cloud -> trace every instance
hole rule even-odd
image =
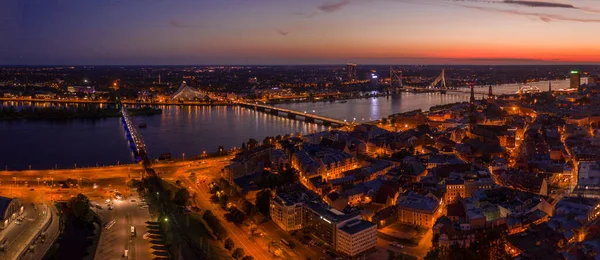
[[[479,3],[500,4],[504,4],[517,5],[531,7],[535,7],[558,8],[577,8],[570,4],[545,1],[521,0],[449,0],[455,2],[464,2]]]
[[[204,27],[200,25],[186,24],[185,24],[173,19],[171,19],[168,24],[170,26],[176,28],[201,28]]]
[[[545,22],[550,22],[554,21],[550,18],[543,16],[538,17],[541,18],[539,19]]]
[[[458,6],[465,8],[478,10],[492,12],[509,14],[536,17],[545,22],[562,21],[580,22],[587,23],[600,23],[600,19],[582,18],[578,18],[565,16],[558,14],[543,13],[533,12],[528,12],[517,10],[507,9],[503,9],[487,7],[476,6],[466,5],[459,4]]]
[[[295,12],[293,13],[292,14],[292,15],[297,16],[299,16],[303,18],[311,18],[319,14],[316,12],[304,13],[306,12]]]
[[[294,16],[298,16],[304,18],[312,18],[318,15],[326,13],[332,13],[340,10],[351,3],[351,0],[341,0],[338,2],[330,2],[319,5],[316,8],[320,11],[304,12],[295,12],[291,14]]]
[[[322,11],[328,13],[332,13],[340,10],[344,7],[351,3],[351,1],[349,0],[340,0],[342,1],[331,3],[326,3],[318,6],[317,8]]]
[[[391,1],[418,4],[422,4],[440,6],[447,6],[450,4],[464,8],[490,12],[503,13],[524,16],[548,23],[558,21],[563,21],[587,23],[600,23],[600,18],[588,18],[583,16],[573,17],[558,14],[539,12],[521,11],[525,9],[505,9],[486,6],[465,4],[466,3],[493,4],[503,4],[518,5],[536,8],[538,7],[555,8],[562,8],[578,10],[584,13],[600,13],[600,10],[584,7],[579,7],[567,4],[556,3],[540,1],[529,1],[507,0],[498,1],[490,0],[419,0],[393,0]]]
[[[285,31],[277,29],[276,31],[279,35],[283,36],[287,36],[290,32],[289,31]]]
[[[535,1],[529,1],[509,0],[504,0],[502,3],[532,7],[538,7],[559,8],[570,8],[575,9],[574,5],[568,4],[551,2]]]
[[[519,0],[445,0],[448,1],[458,3],[462,3],[466,2],[470,3],[491,4],[505,4],[510,5],[523,6],[533,8],[555,8],[576,9],[586,11],[599,14],[600,10],[596,10],[591,8],[585,7],[580,7],[567,3],[560,3],[548,1]]]
[[[578,7],[576,8],[586,13],[595,14],[600,14],[600,9],[596,9],[587,7]]]

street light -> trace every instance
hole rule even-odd
[[[39,188],[39,184],[40,178],[38,177],[37,176],[38,186]]]
[[[182,159],[184,162],[185,158],[185,153],[182,153]]]

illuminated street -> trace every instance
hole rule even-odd
[[[24,214],[18,219],[22,219],[21,224],[13,223],[6,229],[2,230],[0,233],[0,238],[6,239],[5,249],[0,252],[0,258],[5,259],[17,259],[17,256],[28,249],[28,245],[35,234],[41,230],[43,223],[44,225],[45,216],[48,212],[46,208],[43,204],[36,204],[35,207],[30,203],[25,206]],[[32,250],[35,250],[35,247],[31,247]]]
[[[160,246],[151,243],[151,239],[143,239],[143,235],[147,232],[147,222],[151,221],[150,215],[147,208],[143,208],[137,205],[140,201],[137,196],[132,196],[122,200],[113,200],[114,209],[110,210],[104,200],[98,200],[93,202],[102,205],[102,209],[95,209],[102,221],[104,228],[101,235],[95,258],[99,260],[107,260],[120,258],[124,253],[128,249],[128,259],[151,259],[155,256],[164,253],[164,250],[156,250],[152,248]],[[135,226],[135,236],[131,232],[131,226]],[[110,224],[113,220],[115,224]]]

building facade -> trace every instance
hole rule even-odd
[[[24,208],[20,200],[16,198],[12,198],[0,197],[0,228],[4,229],[13,221],[24,212]]]
[[[270,202],[270,214],[271,218],[279,227],[285,231],[289,231],[298,230],[302,228],[302,224],[303,204],[298,201],[287,194],[277,194]]]
[[[438,202],[437,200],[416,194],[410,193],[408,196],[402,197],[398,200],[397,206],[398,212],[398,221],[407,224],[427,228],[431,228],[441,213],[441,208],[442,201]]]
[[[570,88],[573,88],[578,89],[580,86],[580,75],[579,71],[575,70],[572,70],[570,76]]]
[[[282,229],[289,232],[294,230],[303,229],[307,231],[313,238],[326,244],[326,246],[349,256],[355,256],[376,246],[377,240],[377,227],[374,223],[362,220],[359,211],[344,212],[334,209],[317,198],[300,193],[279,193],[271,200],[270,207],[270,215],[273,221]]]
[[[446,203],[450,203],[454,202],[457,198],[465,198],[466,196],[465,182],[461,179],[456,179],[458,180],[448,180],[446,183],[446,188],[445,199]]]
[[[375,247],[377,243],[377,236],[376,225],[371,222],[360,220],[352,220],[337,230],[337,243],[336,247],[339,252],[352,257]]]
[[[346,69],[347,77],[347,81],[353,81],[357,80],[357,64],[353,63],[347,63]]]

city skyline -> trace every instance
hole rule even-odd
[[[600,37],[592,33],[600,21],[600,4],[593,1],[516,1],[388,0],[280,1],[270,0],[254,1],[252,5],[244,1],[161,1],[157,0],[121,1],[23,1],[10,0],[0,4],[0,13],[4,21],[0,27],[0,35],[6,35],[0,45],[0,65],[186,65],[190,64],[243,65],[344,64],[349,61],[364,64],[517,64],[600,64],[600,47],[594,44]]]

